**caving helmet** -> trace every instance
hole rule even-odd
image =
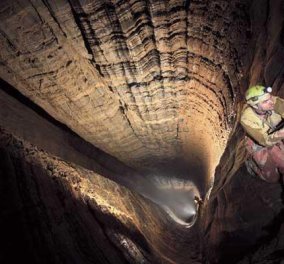
[[[266,87],[259,85],[255,85],[257,86],[251,86],[246,92],[245,97],[248,104],[252,106],[256,106],[259,103],[269,98],[272,91],[272,88],[270,87]]]

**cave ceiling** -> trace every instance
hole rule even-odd
[[[86,1],[68,0],[54,1],[12,1],[0,2],[0,62],[0,77],[12,85],[55,118],[66,125],[84,139],[127,164],[136,168],[146,168],[182,157],[190,164],[198,164],[202,160],[204,167],[203,176],[207,177],[214,168],[222,153],[235,116],[234,109],[243,72],[243,66],[249,33],[249,20],[246,15],[248,6],[247,1],[156,1]]]

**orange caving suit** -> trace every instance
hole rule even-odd
[[[242,113],[240,122],[244,128],[248,135],[247,140],[247,149],[251,155],[251,161],[254,163],[252,169],[263,179],[269,182],[278,182],[280,175],[279,173],[284,174],[284,150],[283,137],[280,137],[277,131],[269,135],[268,134],[269,129],[273,129],[284,117],[284,100],[278,97],[272,97],[275,103],[274,109],[265,115],[260,115],[255,112],[252,107],[245,105]]]

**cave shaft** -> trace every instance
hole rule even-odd
[[[224,149],[234,116],[234,104],[242,70],[242,53],[246,43],[246,29],[249,22],[244,18],[246,7],[246,1],[233,1],[229,3],[213,1],[155,1],[76,1],[1,1],[1,57],[0,76],[44,109],[55,118],[68,126],[84,139],[127,164],[137,168],[154,167],[179,157],[185,158],[189,164],[189,171],[196,170],[205,183],[212,173]]]
[[[241,143],[244,136],[237,125],[237,115],[246,85],[259,82],[273,87],[275,92],[283,96],[284,51],[283,46],[283,0],[231,0],[59,0],[1,0],[0,5],[0,78],[4,80],[0,82],[0,171],[1,214],[0,225],[4,240],[9,241],[0,255],[0,263],[12,263],[24,258],[33,263],[162,263],[235,263],[246,264],[255,259],[264,262],[282,253],[283,190],[278,186],[265,186],[246,171]],[[190,196],[192,204],[194,195],[204,197],[213,185],[212,196],[206,201],[198,219],[192,229],[181,225],[171,215]],[[5,82],[14,87],[8,94]],[[36,112],[33,103],[45,113]],[[263,210],[267,216],[258,217]],[[162,198],[167,206],[165,211]]]

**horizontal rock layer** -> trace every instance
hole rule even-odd
[[[264,83],[283,97],[283,1],[251,1],[239,0],[229,1],[125,1],[82,1],[76,0],[46,1],[5,1],[0,2],[0,76],[58,120],[66,125],[87,141],[131,166],[145,169],[161,167],[166,170],[182,157],[187,165],[186,177],[193,179],[199,178],[208,186],[212,180],[213,171],[225,147],[229,134],[235,122],[236,103],[248,84]],[[6,204],[3,221],[7,223],[16,215],[24,222],[23,227],[28,229],[36,222],[36,231],[24,235],[32,245],[43,239],[39,246],[51,245],[46,251],[40,249],[35,257],[41,259],[48,252],[50,257],[62,260],[97,261],[101,263],[124,261],[142,263],[150,260],[156,263],[186,263],[199,260],[196,234],[172,226],[162,221],[164,214],[138,196],[91,172],[63,165],[45,164],[52,159],[49,155],[38,158],[38,149],[28,148],[37,158],[24,154],[20,141],[9,134],[7,143],[5,134],[5,139],[1,146],[1,155],[6,158],[1,162],[3,184],[15,191],[15,198],[7,196],[14,209],[10,211]],[[272,260],[281,261],[283,229],[283,210],[282,189],[277,186],[267,186],[248,174],[238,147],[243,134],[237,131],[226,150],[216,174],[216,183],[203,215],[205,256],[212,263],[232,262],[249,263],[255,261],[262,263]],[[101,224],[95,225],[102,233],[99,240],[95,239],[93,222],[89,223],[92,212]],[[88,253],[92,243],[99,244],[96,250],[99,254]],[[54,232],[62,219],[64,223],[58,237]],[[63,242],[59,247],[64,256],[56,252],[58,238]],[[45,189],[54,180],[56,184],[46,193]],[[79,236],[82,243],[80,250],[75,246]],[[67,234],[72,246],[62,239]],[[50,206],[51,200],[56,204],[54,212]],[[100,241],[104,241],[108,253],[101,246]],[[74,196],[80,204],[72,205]],[[20,209],[13,199],[24,205]],[[30,209],[31,204],[40,204]],[[65,214],[58,211],[61,207]],[[270,216],[264,216],[263,211]]]
[[[246,1],[176,1],[71,1],[28,1],[14,2],[2,1],[0,8],[0,39],[1,55],[0,76],[86,140],[129,165],[141,168],[153,166],[183,155],[190,164],[197,164],[201,159],[205,162],[204,177],[212,172],[224,148],[234,117],[233,111],[242,72],[242,65],[249,33]]]

